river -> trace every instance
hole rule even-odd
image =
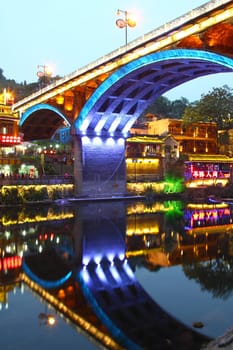
[[[180,201],[169,201],[149,203],[137,201],[105,201],[107,202],[81,203],[60,202],[51,206],[39,205],[1,208],[0,235],[1,262],[0,267],[0,314],[1,344],[3,349],[68,349],[160,349],[181,349],[187,347],[184,333],[189,335],[190,349],[199,349],[201,343],[223,334],[227,328],[233,326],[233,237],[232,206],[224,203],[184,203]],[[162,337],[163,329],[167,332]]]

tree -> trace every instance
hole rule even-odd
[[[207,94],[202,94],[200,101],[195,102],[186,108],[183,113],[182,118],[185,122],[197,122],[201,121],[206,122],[216,122],[218,129],[228,129],[233,127],[233,90],[226,85],[222,87],[218,88],[213,88],[213,90]]]
[[[163,117],[168,115],[170,111],[171,107],[171,103],[168,98],[167,98],[163,96],[158,97],[160,98],[155,99],[153,103],[145,110],[143,114],[145,115],[149,113],[150,113]]]
[[[158,116],[158,118],[165,118],[180,119],[185,109],[189,104],[189,102],[186,98],[182,97],[179,99],[172,101],[170,101],[167,97],[161,96],[160,96],[144,111],[143,115],[150,114],[148,113],[154,114]]]
[[[171,107],[170,105],[171,110],[169,114],[169,115],[171,118],[175,118],[180,119],[184,111],[189,105],[190,104],[187,98],[182,97],[179,99],[175,100],[171,102]]]

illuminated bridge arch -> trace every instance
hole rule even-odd
[[[175,87],[199,77],[213,74],[233,71],[233,59],[210,52],[198,50],[175,49],[165,51],[157,52],[140,58],[125,65],[117,70],[102,83],[95,91],[83,107],[74,125],[74,129],[76,134],[106,135],[111,136],[118,134],[128,135],[127,133],[135,121],[150,104],[158,97]]]
[[[48,104],[38,104],[31,107],[25,111],[20,119],[20,124],[21,129],[24,134],[24,140],[48,139],[52,137],[56,130],[62,126],[67,125],[65,126],[70,127],[70,123],[66,116],[58,109]]]

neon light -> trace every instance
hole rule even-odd
[[[232,222],[231,221],[231,213],[230,208],[217,208],[213,209],[199,210],[187,211],[185,212],[186,228],[186,229],[190,228],[194,228],[200,226],[204,226],[221,225]]]
[[[116,129],[120,123],[121,119],[120,117],[116,117],[113,121],[108,131],[110,132],[108,133],[114,133]]]
[[[6,135],[0,135],[0,142],[4,144],[18,144],[22,142],[22,140],[20,136]]]
[[[115,266],[110,266],[109,269],[114,279],[119,283],[123,282],[122,281],[120,275]]]
[[[202,178],[206,179],[211,178],[209,179],[222,178],[229,178],[230,176],[230,171],[209,171],[193,170],[195,171],[191,172],[193,178],[198,179],[202,179]]]
[[[24,271],[26,275],[28,275],[31,280],[32,278],[32,280],[40,285],[45,288],[55,288],[60,286],[66,282],[71,276],[72,275],[72,271],[68,272],[65,276],[58,280],[54,281],[46,281],[36,276],[30,269],[26,264],[25,261],[22,265]]]
[[[104,116],[106,117],[101,118],[99,122],[97,124],[94,130],[95,130],[96,134],[97,133],[101,132],[105,124],[108,117],[109,116]]]
[[[107,283],[107,280],[104,272],[101,266],[99,264],[96,269],[96,273],[99,278],[102,282]]]
[[[5,270],[13,269],[18,268],[20,268],[22,265],[22,258],[19,256],[12,256],[10,257],[5,257],[0,259],[0,271]]]

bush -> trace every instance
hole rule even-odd
[[[17,186],[13,186],[9,187],[3,186],[1,190],[1,204],[9,205],[10,203],[11,205],[16,204],[14,205],[22,204],[24,201],[23,197],[20,194],[18,190]]]

